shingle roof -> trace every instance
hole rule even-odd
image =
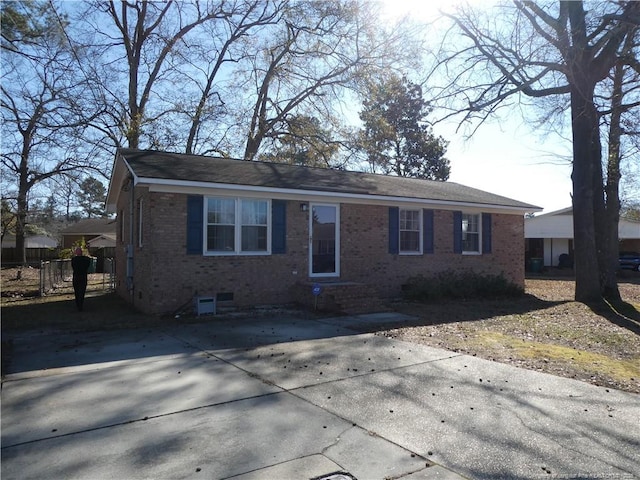
[[[92,218],[79,221],[62,230],[61,233],[67,235],[90,235],[94,234],[96,235],[112,233],[115,234],[116,230],[116,220],[112,218]]]
[[[37,235],[33,236],[25,236],[25,248],[55,248],[58,244],[57,240],[47,236],[43,235]],[[16,239],[15,235],[11,234],[6,234],[2,240],[2,248],[16,248]]]
[[[452,182],[433,181],[376,174],[261,162],[143,150],[122,149],[118,152],[125,160],[137,178],[144,180],[158,179],[166,182],[199,182],[309,191],[334,192],[338,194],[355,194],[359,195],[393,197],[499,206],[528,210],[539,210],[539,207]]]

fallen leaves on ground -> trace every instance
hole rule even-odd
[[[379,333],[386,336],[446,349],[504,363],[640,394],[640,336],[600,315],[584,304],[573,301],[575,281],[560,279],[526,279],[526,296],[517,299],[432,303],[402,303],[395,306],[399,311],[418,317],[414,326],[390,329]],[[634,307],[636,314],[640,312],[640,280],[635,278],[620,281],[620,290],[623,300]]]

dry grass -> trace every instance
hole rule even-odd
[[[476,301],[436,304],[403,303],[398,305],[399,310],[420,318],[412,327],[392,328],[380,333],[392,337],[451,350],[522,367],[589,382],[595,384],[640,393],[640,286],[640,277],[621,279],[620,289],[624,302],[624,315],[617,315],[611,310],[602,309],[596,312],[584,304],[573,301],[574,281],[564,279],[527,279],[524,298],[496,301]]]
[[[10,268],[2,269],[1,280],[1,293],[3,306],[15,302],[32,299],[39,295],[40,277],[40,269],[31,267],[15,268]],[[102,273],[88,274],[87,292],[104,290],[106,278]],[[54,295],[73,294],[73,288],[70,279],[61,284],[52,294]]]
[[[18,280],[18,267],[1,270],[2,284],[2,331],[33,329],[45,329],[54,330],[59,329],[77,331],[98,330],[108,328],[123,328],[156,324],[164,320],[157,317],[143,315],[135,311],[124,301],[115,294],[108,291],[108,279],[101,273],[89,274],[84,312],[77,312],[74,301],[73,287],[70,279],[45,296],[39,297],[39,268],[23,268]]]

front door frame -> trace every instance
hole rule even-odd
[[[330,203],[312,202],[309,207],[309,221],[308,225],[309,241],[309,254],[308,265],[309,277],[316,278],[333,278],[340,277],[340,204]],[[328,273],[313,273],[313,266],[314,245],[313,238],[313,215],[315,207],[330,207],[335,209],[335,244],[334,259],[335,271]]]

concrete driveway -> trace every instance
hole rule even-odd
[[[73,334],[27,333],[15,336],[11,371],[2,384],[2,479],[192,478],[197,479],[398,479],[640,478],[640,396],[369,334],[357,334],[354,326],[388,321],[394,313],[316,320],[277,316],[268,318],[219,320],[161,328]]]

